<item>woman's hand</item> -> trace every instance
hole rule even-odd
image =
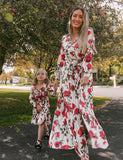
[[[57,91],[58,85],[58,80],[55,80],[53,86],[55,93]]]
[[[41,112],[42,108],[38,105],[37,106],[37,111],[40,112]]]
[[[81,85],[84,86],[88,84],[89,82],[89,77],[83,77],[81,80]]]

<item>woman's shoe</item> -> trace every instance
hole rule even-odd
[[[47,140],[49,139],[49,132],[48,130],[44,136],[44,139]]]

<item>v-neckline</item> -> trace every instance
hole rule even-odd
[[[40,91],[43,86],[44,88],[44,82],[43,84],[40,88],[36,88],[36,87],[35,85],[36,90]]]

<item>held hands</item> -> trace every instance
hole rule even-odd
[[[38,105],[37,106],[37,111],[40,112],[41,112],[42,108]]]
[[[58,85],[58,80],[55,80],[53,86],[55,93],[57,91]]]
[[[81,80],[81,85],[84,86],[88,84],[89,82],[89,77],[83,77]]]

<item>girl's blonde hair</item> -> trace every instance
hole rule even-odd
[[[32,83],[34,85],[36,85],[38,83],[37,76],[40,71],[44,71],[46,76],[46,80],[45,78],[44,83],[47,83],[49,81],[46,70],[42,68],[39,68],[35,73]]]
[[[68,27],[69,34],[72,34],[73,32],[73,28],[71,23],[71,19],[74,11],[79,10],[81,10],[83,14],[83,22],[81,27],[80,28],[78,35],[78,40],[79,48],[80,52],[81,52],[85,54],[87,47],[87,42],[88,34],[89,20],[88,21],[89,17],[88,19],[88,14],[85,9],[79,6],[75,8],[74,8],[71,13],[69,18]]]

